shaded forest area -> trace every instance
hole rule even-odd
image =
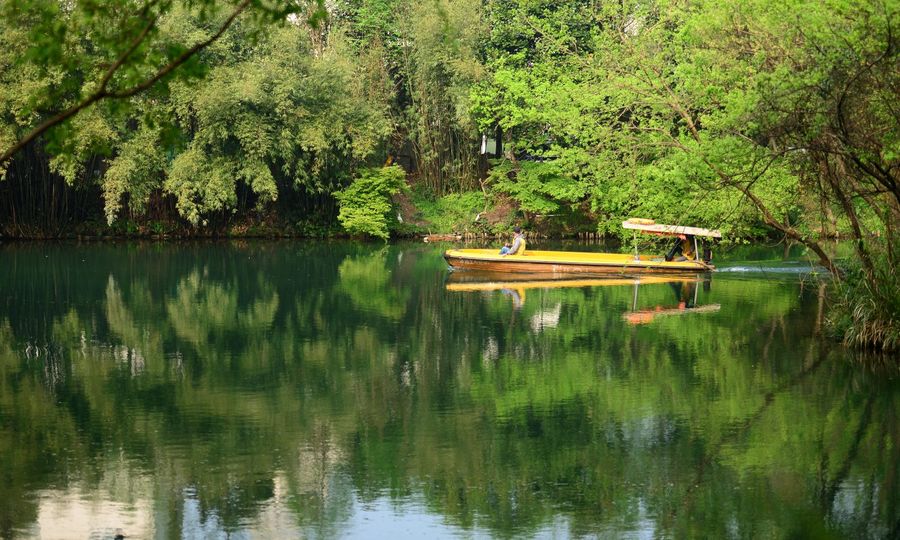
[[[108,1],[13,0],[0,5],[0,228],[7,238],[84,235],[368,235],[382,238],[426,232],[496,233],[517,222],[542,233],[617,235],[621,219],[637,216],[718,228],[733,239],[770,235],[806,245],[811,257],[836,274],[834,327],[852,343],[897,348],[900,293],[894,236],[900,219],[900,74],[898,67],[898,3],[892,0],[828,0],[816,3],[767,0],[668,0],[640,1],[454,0],[234,1],[118,0]],[[853,240],[854,260],[836,262],[824,242],[835,237]]]

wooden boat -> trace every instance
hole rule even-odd
[[[453,269],[461,269],[500,272],[566,274],[609,274],[613,273],[635,275],[651,273],[689,273],[713,271],[715,267],[701,260],[666,261],[664,257],[634,254],[526,250],[522,255],[500,255],[497,249],[449,249],[444,254],[444,258]],[[623,223],[625,228],[657,235],[674,236],[685,235],[689,238],[693,237],[694,253],[699,253],[696,236],[721,237],[719,231],[690,227],[656,224],[649,220],[630,220]]]

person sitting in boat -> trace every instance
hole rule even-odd
[[[502,293],[511,297],[512,298],[513,308],[516,310],[521,309],[524,303],[526,293],[524,288],[516,289],[505,288],[500,290]]]
[[[511,246],[504,245],[504,246],[500,251],[500,255],[504,256],[509,255],[520,255],[524,254],[526,247],[525,239],[520,227],[516,226],[513,230],[514,234],[514,238]]]
[[[675,243],[666,255],[665,258],[666,261],[682,262],[696,259],[696,255],[694,251],[694,239],[693,235],[689,235],[679,234]]]
[[[676,299],[678,302],[678,309],[681,310],[690,309],[695,307],[694,302],[697,283],[694,281],[672,281],[670,284],[675,294]]]

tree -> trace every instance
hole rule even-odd
[[[159,31],[159,21],[179,4],[173,0],[148,0],[141,2],[130,0],[59,2],[52,0],[17,0],[3,4],[1,33],[9,52],[0,80],[4,87],[14,82],[19,73],[35,74],[45,83],[36,85],[35,92],[0,101],[0,113],[9,124],[0,133],[0,168],[21,149],[49,130],[63,123],[99,101],[127,99],[145,91],[172,75],[185,64],[191,65],[196,55],[222,36],[241,14],[249,11],[256,21],[281,21],[304,7],[299,2],[266,3],[259,0],[242,0],[235,2],[204,0],[192,4],[201,19],[217,21],[209,32],[182,42],[167,40]],[[186,69],[188,75],[197,70]]]
[[[654,4],[629,2],[599,6],[577,4],[561,9],[539,3],[497,3],[510,11],[495,16],[495,31],[498,41],[491,44],[493,79],[473,88],[473,109],[483,130],[497,128],[504,133],[506,155],[490,178],[495,190],[512,195],[526,212],[551,213],[564,206],[591,210],[600,231],[619,233],[621,219],[644,215],[663,221],[701,223],[720,227],[729,233],[742,234],[757,221],[734,191],[710,188],[709,173],[692,166],[682,155],[672,151],[670,136],[678,135],[677,115],[636,77],[641,63],[651,63],[667,73],[674,71],[672,37],[647,30],[671,28],[662,21],[651,27],[648,23],[659,20],[661,8]],[[516,21],[518,32],[505,32],[508,21]],[[676,9],[669,16],[677,19],[683,12]],[[532,37],[519,44],[522,35]]]
[[[484,74],[478,54],[478,46],[483,33],[481,18],[481,2],[469,0],[431,0],[424,2],[405,0],[364,0],[348,2],[336,17],[360,49],[371,49],[381,54],[385,78],[394,90],[391,112],[395,126],[391,144],[392,156],[412,150],[412,170],[419,183],[438,195],[472,188],[477,185],[479,135],[469,113],[469,87]]]
[[[73,185],[85,176],[88,184],[99,183],[105,202],[106,216],[110,224],[127,210],[129,216],[144,216],[150,201],[170,197],[177,212],[195,226],[214,215],[261,207],[295,191],[302,197],[330,196],[350,179],[353,170],[380,147],[390,128],[384,111],[387,93],[372,81],[365,52],[357,54],[348,47],[340,29],[330,29],[324,42],[322,21],[314,21],[315,13],[270,24],[266,33],[259,32],[267,20],[247,19],[230,21],[228,30],[193,54],[185,74],[122,100],[106,99],[74,116],[50,138],[51,166]],[[202,10],[175,3],[154,20],[153,37],[159,45],[192,42],[224,27]],[[85,168],[102,155],[101,165]]]
[[[838,279],[848,268],[840,268],[821,244],[839,225],[853,241],[857,257],[849,266],[860,265],[862,287],[856,287],[857,278],[849,279],[851,312],[868,314],[851,326],[865,331],[847,334],[856,344],[893,348],[900,342],[900,331],[894,322],[900,309],[898,278],[893,269],[897,254],[895,232],[900,219],[900,200],[897,189],[900,178],[900,114],[895,106],[900,77],[898,70],[897,7],[879,0],[850,2],[830,1],[810,6],[801,2],[749,2],[690,3],[651,22],[635,38],[624,40],[624,61],[613,79],[638,95],[643,106],[675,121],[674,128],[653,129],[655,142],[680,152],[696,179],[711,176],[713,187],[735,190],[754,206],[765,223],[791,239],[804,243]],[[631,122],[632,132],[644,131],[646,124]]]
[[[542,3],[495,2],[490,51],[492,78],[473,88],[474,113],[484,131],[497,127],[506,135],[506,156],[489,177],[495,190],[511,195],[524,210],[547,214],[563,206],[591,206],[601,231],[617,231],[620,220],[634,215],[717,227],[736,237],[764,233],[768,228],[806,246],[823,266],[839,277],[849,270],[837,264],[823,242],[839,230],[853,238],[864,284],[880,313],[874,319],[896,321],[900,293],[893,267],[898,254],[894,239],[900,215],[897,190],[900,172],[900,120],[895,103],[900,80],[897,64],[897,7],[879,0],[829,1],[810,6],[800,2],[685,2],[677,0],[547,9]],[[583,31],[578,21],[591,20],[590,31]]]
[[[339,32],[332,32],[325,47],[314,56],[309,32],[301,26],[292,24],[275,30],[263,38],[254,39],[242,32],[242,25],[209,52],[207,77],[199,83],[174,83],[167,100],[144,99],[133,122],[139,128],[122,130],[120,143],[101,184],[104,189],[108,219],[114,219],[125,199],[139,213],[153,191],[174,196],[179,213],[195,225],[212,212],[235,210],[242,190],[253,197],[260,208],[293,190],[309,194],[330,193],[344,186],[355,168],[377,150],[390,129],[383,108],[387,97],[368,86],[355,64],[361,59],[347,49]],[[189,34],[197,30],[188,17],[174,17],[167,28],[171,32]]]

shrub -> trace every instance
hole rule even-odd
[[[421,218],[428,222],[431,230],[444,233],[466,230],[476,226],[475,221],[476,216],[485,209],[485,198],[483,192],[479,191],[449,194],[436,199],[430,199],[420,196],[415,199],[415,203],[421,214]]]
[[[343,190],[334,193],[340,205],[338,220],[345,229],[352,234],[366,234],[387,240],[389,233],[388,225],[393,208],[392,197],[406,188],[404,170],[396,165],[385,167],[363,169],[355,180]]]

